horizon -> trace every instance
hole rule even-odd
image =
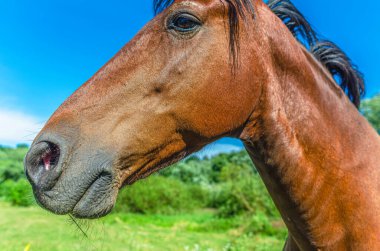
[[[16,2],[5,0],[0,3],[0,68],[0,145],[13,146],[17,144],[30,143],[44,123],[60,104],[88,79],[133,37],[153,16],[153,7],[151,2],[141,1],[127,3],[123,1],[111,0],[106,3],[98,0],[64,1],[50,2],[46,0],[29,1],[23,0]],[[319,34],[334,42],[344,50],[364,74],[368,90],[365,99],[380,93],[380,76],[377,71],[377,61],[380,56],[380,48],[376,42],[380,35],[372,31],[380,26],[380,18],[375,11],[380,7],[380,2],[372,0],[363,4],[357,1],[334,1],[320,0],[318,4],[297,0],[292,1],[308,19]],[[242,149],[242,145],[238,140],[222,139],[200,152],[210,154]]]

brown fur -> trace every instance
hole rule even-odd
[[[184,157],[223,136],[235,137],[242,140],[259,171],[290,232],[290,237],[284,250],[377,250],[380,246],[380,200],[378,195],[380,180],[379,160],[380,156],[380,141],[378,136],[335,82],[328,71],[297,41],[285,26],[262,1],[254,0],[255,19],[248,19],[240,25],[239,36],[240,43],[238,67],[233,74],[230,67],[228,31],[226,27],[227,16],[223,2],[218,0],[178,0],[154,19],[102,69],[66,101],[56,112],[36,139],[35,144],[44,139],[46,134],[63,136],[70,145],[67,156],[71,156],[65,163],[65,170],[93,168],[92,166],[78,165],[79,160],[92,158],[92,148],[100,149],[112,156],[112,168],[116,174],[110,204],[114,202],[118,189],[139,179]],[[184,38],[164,29],[167,16],[181,8],[194,13],[203,23],[202,28],[191,37]],[[73,208],[73,213],[83,217],[93,217]]]

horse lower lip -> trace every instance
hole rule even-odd
[[[85,200],[87,196],[86,196],[88,193],[95,185],[101,178],[101,176],[100,176],[94,180],[87,188],[80,198],[76,203],[74,207],[74,208],[83,200]]]
[[[85,190],[82,195],[79,199],[75,204],[72,211],[74,212],[78,205],[82,203],[83,201],[86,205],[88,202],[88,197],[92,197],[89,194],[90,191],[96,188],[93,187],[96,187],[97,184],[103,181],[103,179],[101,178],[105,177],[110,174],[104,173],[102,173],[97,176],[97,177]]]

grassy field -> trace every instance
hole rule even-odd
[[[103,219],[95,221],[86,221],[80,223],[89,237],[85,237],[74,223],[70,221],[68,216],[55,216],[37,207],[22,208],[12,207],[6,204],[0,204],[0,251],[45,251],[105,250],[117,251],[122,250],[140,251],[167,250],[183,251],[240,250],[253,250],[262,251],[281,250],[283,243],[283,237],[271,237],[242,235],[238,228],[230,229],[231,224],[225,220],[216,219],[211,212],[201,212],[190,215],[171,216],[120,214],[113,214]]]

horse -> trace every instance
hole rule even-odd
[[[223,137],[237,138],[242,141],[265,184],[289,231],[284,250],[377,250],[380,246],[380,168],[380,140],[377,133],[360,113],[358,108],[365,89],[363,76],[345,53],[334,43],[321,38],[290,0],[270,0],[267,4],[260,0],[154,0],[155,17],[124,47],[104,66],[58,108],[35,139],[25,159],[25,170],[39,205],[57,214],[71,214],[78,218],[98,218],[110,213],[120,189],[178,161]]]

